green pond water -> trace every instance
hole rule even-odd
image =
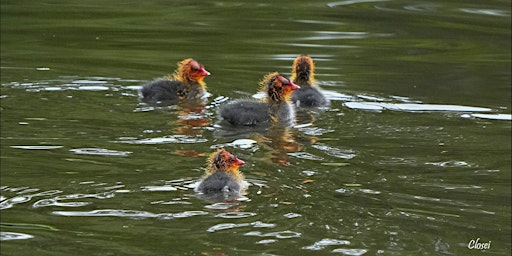
[[[396,0],[292,1],[111,1],[11,0],[1,2],[1,90],[0,255],[511,255],[511,1],[404,1]],[[257,133],[221,133],[216,112],[219,105],[231,99],[252,97],[258,91],[258,81],[266,74],[275,70],[289,77],[293,59],[304,52],[315,59],[317,81],[331,101],[330,108],[319,110],[299,110],[295,127],[273,128]],[[154,107],[143,104],[137,95],[141,83],[173,72],[177,62],[189,56],[199,61],[213,74],[205,79],[210,95],[205,109],[192,112],[184,106]],[[207,155],[223,146],[247,163],[241,168],[250,185],[246,195],[235,202],[214,203],[197,198],[192,188],[204,171]],[[491,243],[487,249],[475,248],[475,242]]]

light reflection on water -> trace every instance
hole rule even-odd
[[[154,218],[166,220],[180,218],[192,217],[193,216],[207,215],[209,213],[202,211],[190,211],[175,213],[161,213],[157,214],[149,212],[132,210],[105,209],[104,210],[82,211],[55,211],[51,213],[58,216],[77,217],[125,217],[138,219],[145,218]]]
[[[248,133],[234,139],[211,138],[210,132],[216,131],[215,125],[209,123],[196,134],[173,134],[152,137],[156,134],[166,133],[166,130],[141,130],[139,135],[114,138],[108,143],[153,146],[173,144],[205,144],[210,149],[225,147],[241,151],[253,167],[258,165],[258,158],[265,151],[272,149],[274,162],[281,164],[285,168],[289,165],[300,168],[299,162],[316,162],[329,168],[323,169],[315,165],[308,165],[302,172],[302,177],[296,177],[302,184],[284,185],[266,180],[265,175],[258,177],[261,168],[247,170],[246,175],[263,179],[262,183],[257,180],[250,180],[254,188],[246,197],[234,202],[203,204],[193,194],[194,185],[201,172],[191,173],[180,179],[141,185],[137,188],[130,188],[120,183],[114,184],[83,181],[79,184],[94,187],[99,191],[92,193],[75,193],[67,194],[62,190],[53,190],[41,192],[39,188],[22,187],[18,188],[3,187],[0,209],[4,210],[28,203],[34,209],[49,208],[52,216],[80,218],[125,218],[135,221],[150,219],[165,221],[183,221],[188,218],[241,219],[250,219],[250,222],[214,222],[203,228],[204,232],[216,233],[242,230],[245,237],[256,237],[254,245],[272,245],[288,239],[302,239],[308,232],[296,226],[288,227],[280,222],[259,221],[266,219],[260,212],[245,210],[252,202],[274,197],[285,191],[298,191],[303,200],[319,197],[316,186],[324,186],[320,180],[329,172],[355,170],[351,165],[358,163],[358,158],[364,158],[363,150],[351,145],[332,143],[346,140],[337,136],[337,128],[331,125],[323,126],[319,120],[311,121],[308,113],[298,113],[306,118],[289,131],[271,130],[262,136]],[[327,189],[344,198],[351,197],[356,200],[377,202],[393,209],[380,213],[370,210],[371,216],[387,219],[411,219],[427,221],[440,225],[458,219],[455,225],[462,225],[466,215],[496,216],[499,212],[487,209],[484,205],[466,202],[446,196],[434,196],[418,193],[398,193],[389,188],[379,189],[378,182],[348,183]],[[363,115],[367,109],[358,105],[378,107],[378,114],[385,115],[385,110],[402,112],[406,115],[412,115],[416,112],[429,112],[444,119],[442,113],[451,112],[456,113],[467,112],[471,115],[484,115],[476,112],[488,112],[497,110],[467,106],[424,104],[407,97],[339,94],[333,91],[331,95],[332,106],[314,115],[346,116],[351,114],[344,111],[361,111]],[[83,159],[67,157],[67,162],[107,164],[105,159],[97,161],[95,157],[120,157],[129,158],[143,153],[135,148],[117,150],[97,147],[71,148],[64,142],[62,145],[12,145],[8,147],[17,150],[55,151],[63,148],[73,155],[94,157]],[[473,161],[455,159],[438,161],[431,161],[420,158],[388,157],[375,161],[380,166],[402,166],[415,168],[421,165],[439,168],[445,171],[466,169],[474,170],[479,168],[479,164]],[[369,249],[355,248],[354,238],[339,239],[319,236],[316,240],[302,246],[303,251],[327,251],[353,255],[365,255]],[[440,193],[451,191],[475,194],[488,192],[487,187],[466,183],[449,182],[441,179],[433,182],[417,181],[418,175],[401,178],[423,189]],[[179,108],[152,108],[149,112],[171,111],[176,113],[177,120],[200,120],[205,117],[215,119],[216,108],[228,98],[219,95],[202,114],[192,113],[184,115]],[[145,204],[162,207],[155,211],[139,210],[132,203],[133,208],[107,208],[111,204],[120,200],[123,195],[153,198]],[[410,133],[431,130],[427,127],[390,127],[371,127],[382,134],[388,134],[392,130]],[[34,235],[29,233],[2,232],[2,241],[33,239]],[[283,218],[303,220],[310,214],[301,210],[282,214]],[[299,203],[298,199],[289,198],[268,206],[278,208]],[[48,118],[26,118],[28,126],[32,121],[47,122]],[[499,120],[506,114],[486,114],[487,118]],[[40,91],[32,87],[26,92],[33,93]],[[138,95],[124,95],[136,100]],[[118,93],[132,89],[123,88]],[[113,201],[103,204],[99,201]],[[271,231],[259,231],[263,228]],[[90,93],[97,92],[93,88]],[[286,134],[286,139],[280,138]],[[93,210],[87,209],[94,206]]]
[[[27,234],[20,233],[14,232],[0,232],[0,241],[17,240],[22,240],[34,238],[34,236]]]

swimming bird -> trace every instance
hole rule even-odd
[[[282,76],[276,71],[265,76],[260,83],[260,89],[267,97],[261,100],[245,99],[238,99],[221,106],[219,110],[220,117],[226,122],[233,126],[256,126],[273,123],[278,123],[286,125],[291,125],[295,120],[295,112],[294,108],[290,102],[291,93],[300,88],[290,80]]]
[[[301,55],[294,59],[292,67],[292,74],[290,79],[302,88],[296,91],[292,95],[292,101],[296,106],[301,107],[319,107],[328,106],[329,102],[324,95],[320,92],[319,88],[316,84],[314,76],[315,76],[315,65],[311,57],[307,55]]]
[[[145,83],[141,89],[143,100],[147,102],[154,103],[176,104],[181,100],[189,100],[200,99],[205,95],[206,89],[206,85],[203,79],[211,74],[205,68],[205,67],[195,60],[191,58],[187,58],[178,63],[177,68],[172,76],[168,75],[167,77],[158,79]]]
[[[243,193],[247,185],[243,175],[239,170],[240,166],[244,165],[245,162],[240,159],[226,150],[221,148],[211,154],[207,161],[207,168],[196,190],[198,192],[211,198],[215,198],[226,199],[235,197]]]

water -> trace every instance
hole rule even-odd
[[[116,1],[21,1],[3,1],[1,5],[1,230],[1,255],[308,255],[510,255],[511,245],[511,146],[510,1],[486,1],[471,3],[456,1],[331,1],[260,2]],[[313,57],[317,65],[317,79],[333,104],[326,110],[298,113],[297,126],[287,129],[271,129],[261,133],[226,136],[216,126],[218,105],[231,98],[251,97],[258,89],[257,83],[267,72],[278,71],[289,76],[293,58],[304,52]],[[204,111],[195,112],[183,107],[155,108],[139,103],[137,90],[142,82],[171,73],[178,61],[187,57],[198,59],[213,74],[205,80],[211,95]],[[193,186],[204,170],[206,156],[217,147],[227,147],[247,163],[242,169],[251,185],[246,196],[236,202],[212,203],[194,197]],[[468,249],[469,241],[492,242],[489,250]]]

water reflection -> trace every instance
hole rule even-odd
[[[171,185],[164,185],[160,186],[145,186],[141,187],[142,191],[156,192],[171,191],[175,191],[179,190],[175,187]],[[163,202],[159,202],[159,203],[166,204],[168,203]]]
[[[482,9],[464,8],[459,9],[463,12],[474,14],[484,15],[497,16],[510,16],[510,13],[504,10],[492,9]]]
[[[256,140],[248,139],[237,139],[229,143],[221,144],[217,144],[210,147],[215,149],[217,148],[228,147],[232,147],[246,149],[252,149],[250,150],[254,152],[258,149],[257,142]]]
[[[299,238],[300,238],[302,234],[298,232],[290,231],[286,230],[288,231],[272,232],[265,233],[258,231],[254,231],[248,232],[243,235],[248,236],[268,237],[273,237],[279,239]]]
[[[193,135],[194,136],[180,135],[166,135],[166,136],[150,138],[139,139],[130,137],[125,137],[119,138],[117,142],[121,143],[134,144],[150,144],[148,145],[156,144],[179,143],[191,144],[202,143],[207,142],[208,140],[199,136]]]
[[[28,234],[13,232],[0,232],[0,241],[17,240],[22,240],[34,238],[34,236]]]
[[[97,148],[76,148],[78,149],[73,149],[69,150],[69,151],[79,155],[95,155],[114,156],[128,156],[133,152],[123,151],[111,150],[107,149]]]
[[[199,135],[203,133],[205,127],[210,126],[210,121],[209,117],[204,114],[204,105],[200,106],[196,106],[192,109],[183,109],[179,111],[178,116],[177,124],[175,129],[175,133],[179,134],[190,135]]]
[[[257,215],[256,213],[248,212],[242,212],[239,211],[235,212],[226,212],[215,215],[215,217],[218,217],[227,219],[231,219],[235,218],[235,219],[239,218],[243,218],[255,216]]]
[[[377,117],[388,111],[403,112],[404,116],[409,112],[465,112],[460,117],[510,120],[510,114],[494,114],[494,109],[459,105],[427,104],[407,97],[358,94],[344,94],[328,90],[323,91],[333,102],[333,106],[325,109],[301,110],[297,111],[297,124],[292,127],[271,126],[261,130],[248,129],[226,132],[213,124],[216,108],[228,99],[220,95],[209,104],[189,105],[171,107],[136,105],[139,109],[147,108],[147,113],[165,113],[174,116],[161,127],[145,130],[138,136],[124,136],[110,142],[144,146],[166,144],[194,145],[194,148],[175,148],[171,151],[181,156],[204,156],[204,148],[195,149],[197,145],[204,144],[209,148],[230,147],[237,148],[245,154],[251,154],[256,167],[262,163],[272,166],[268,173],[275,175],[275,164],[284,167],[293,166],[293,170],[287,171],[287,175],[295,176],[296,184],[268,184],[269,180],[260,172],[248,173],[251,177],[262,176],[262,180],[248,179],[255,189],[250,190],[250,198],[244,197],[228,202],[215,203],[211,200],[195,196],[192,191],[197,180],[193,178],[187,178],[143,184],[135,188],[128,188],[121,183],[82,181],[76,185],[89,185],[100,190],[92,192],[68,193],[61,190],[53,190],[42,192],[36,188],[23,187],[15,188],[4,187],[0,204],[0,209],[8,209],[20,204],[30,203],[33,208],[50,208],[53,216],[102,218],[107,217],[117,217],[138,220],[150,219],[163,220],[185,219],[196,216],[212,216],[219,219],[238,219],[259,218],[260,214],[251,208],[251,202],[267,198],[277,198],[299,192],[301,200],[317,197],[315,186],[329,186],[319,182],[326,170],[316,166],[327,166],[330,171],[353,171],[352,162],[369,153],[353,145],[340,142],[339,133],[332,124],[321,118],[348,115],[346,109],[354,111],[375,108]],[[435,225],[450,222],[444,219],[462,219],[467,216],[497,216],[499,211],[487,209],[484,205],[478,205],[445,196],[434,196],[427,193],[399,193],[376,184],[386,184],[388,177],[368,182],[358,182],[356,171],[344,185],[337,184],[327,190],[343,198],[344,202],[359,201],[369,202],[376,209],[386,209],[383,214],[374,209],[373,214],[380,218],[404,220],[414,219],[428,221]],[[245,236],[259,238],[253,244],[268,245],[287,239],[301,239],[304,235],[304,229],[285,228],[273,222],[252,221],[220,223],[213,224],[203,230],[211,233],[248,228],[254,230],[244,231]],[[371,161],[382,167],[393,168],[400,166],[419,168],[424,166],[446,171],[466,169],[472,171],[479,166],[478,162],[455,157],[441,160],[421,159],[413,157],[391,156]],[[412,182],[421,189],[438,193],[445,191],[468,194],[484,194],[490,192],[487,186],[436,179],[428,182],[419,180],[423,176],[408,174],[399,175],[401,180]],[[302,251],[321,251],[325,250],[353,255],[367,254],[366,249],[357,249],[351,238],[337,239],[325,237],[301,246]],[[87,208],[97,204],[99,200],[113,202],[120,200],[118,195],[126,193],[153,197],[147,204],[156,207],[175,207],[171,213],[169,209],[139,210],[135,206],[128,208],[103,206],[93,210]],[[129,160],[134,153],[141,154],[140,150],[114,150],[108,144],[102,147],[82,148],[71,147],[67,153],[92,156],[120,156]],[[434,136],[426,127],[417,126],[397,128],[378,126],[372,136],[382,133],[388,139],[398,130],[414,133],[419,132]],[[58,145],[16,144],[8,147],[21,151],[51,151],[68,146]],[[116,91],[132,100],[138,99],[132,89],[120,87],[114,79],[102,79],[111,91]],[[4,231],[2,239],[27,239],[34,235]],[[98,161],[66,157],[66,161],[73,163],[98,163],[102,165],[113,166],[106,160]],[[298,211],[283,214],[283,218],[302,220],[310,215],[306,212]],[[280,199],[275,205],[297,205],[297,198]],[[75,83],[85,87],[84,79],[74,77]],[[25,121],[48,121],[48,119],[27,117]],[[314,164],[306,168],[294,163],[297,161]],[[40,85],[30,84],[31,90],[41,90]],[[450,221],[463,227],[465,221]],[[272,229],[267,232],[259,231],[260,227]],[[272,192],[265,192],[261,188],[269,188]],[[489,170],[487,174],[501,171]],[[274,179],[283,180],[278,174]],[[148,194],[162,194],[154,197]],[[4,192],[16,194],[11,196]]]
[[[12,148],[22,149],[33,150],[48,150],[61,148],[64,146],[50,146],[52,145],[41,146],[37,145],[29,146],[13,145],[15,146],[9,146]]]
[[[107,90],[117,91],[121,89],[136,90],[140,88],[139,86],[124,86],[124,84],[133,84],[138,83],[141,81],[130,79],[126,79],[111,77],[89,77],[67,76],[62,76],[56,79],[32,82],[11,82],[4,85],[14,88],[24,88],[29,92],[52,91],[83,90],[81,91],[109,91]]]
[[[187,211],[175,213],[158,213],[158,214],[145,211],[130,210],[108,209],[102,209],[104,210],[82,211],[53,211],[52,214],[60,216],[75,217],[125,217],[138,219],[145,218],[154,218],[167,220],[179,218],[184,218],[203,215],[207,215],[210,213],[203,211]]]
[[[346,1],[331,2],[327,4],[330,7],[334,7],[341,6],[359,4],[364,3],[381,2],[385,2],[390,0],[344,0]]]
[[[290,162],[288,160],[289,152],[295,152],[299,151],[303,149],[303,145],[301,143],[297,142],[295,138],[296,136],[293,131],[291,127],[282,127],[274,126],[269,129],[265,134],[256,134],[253,136],[254,140],[258,142],[258,145],[262,147],[268,153],[265,153],[269,156],[265,158],[270,160],[274,163],[285,165],[290,165]]]
[[[241,209],[241,205],[237,202],[217,202],[212,204],[204,206],[204,208],[212,210],[223,210],[228,211],[226,210],[232,211],[236,211]]]
[[[207,229],[208,232],[216,232],[229,229],[234,229],[243,227],[264,228],[272,228],[276,226],[275,224],[260,222],[262,221],[255,221],[257,222],[243,223],[224,223],[215,225]]]
[[[350,241],[346,240],[342,240],[325,238],[321,240],[316,242],[312,245],[306,246],[301,249],[310,250],[311,250],[315,251],[322,250],[329,246],[342,245],[349,245],[351,244]]]
[[[345,102],[344,105],[345,106],[352,109],[375,110],[387,110],[410,111],[440,111],[463,112],[489,112],[492,110],[488,108],[479,107],[463,106],[453,105],[431,104],[423,104],[401,103],[392,103],[370,102]]]
[[[512,121],[512,114],[468,114],[470,115],[464,114],[466,115],[461,115],[461,117],[472,117],[484,119],[499,120],[508,120]]]
[[[337,148],[321,143],[315,143],[312,147],[322,151],[323,152],[328,155],[336,158],[345,159],[351,159],[357,156],[355,150],[351,149],[347,149]]]
[[[11,197],[3,196],[2,194],[2,199],[0,203],[0,210],[2,210],[10,208],[17,204],[20,204],[28,202],[37,197],[42,197],[49,196],[62,193],[64,191],[58,190],[53,190],[38,192],[40,189],[35,188],[21,187],[17,187],[19,188],[14,187],[2,186],[1,191],[6,192],[15,193],[16,195]]]

